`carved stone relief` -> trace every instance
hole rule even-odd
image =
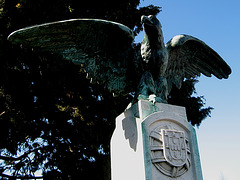
[[[168,176],[173,177],[178,177],[182,175],[188,171],[190,167],[191,163],[191,151],[189,146],[189,142],[185,132],[181,129],[176,128],[169,125],[165,125],[161,124],[163,125],[158,126],[151,131],[149,137],[151,156],[151,160],[154,165],[159,171]]]

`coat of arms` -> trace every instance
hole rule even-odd
[[[178,166],[176,167],[183,166],[186,162],[187,156],[187,152],[185,139],[185,135],[183,131],[171,130],[167,129],[162,129],[161,132],[163,140],[163,150],[164,156],[168,163],[172,165],[173,166]]]
[[[188,171],[190,167],[191,161],[191,154],[188,139],[185,134],[185,132],[171,127],[167,125],[161,125],[152,130],[149,136],[150,140],[151,159],[156,168],[164,174],[171,177],[178,177],[182,175]]]

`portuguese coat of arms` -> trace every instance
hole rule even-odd
[[[175,129],[172,128],[168,126],[159,126],[151,131],[149,136],[150,140],[151,159],[156,168],[164,174],[171,177],[178,177],[182,175],[188,171],[190,167],[191,161],[191,155],[190,150],[189,143],[184,131],[179,130],[175,128]]]
[[[176,167],[182,166],[186,163],[187,157],[187,151],[186,147],[185,136],[184,132],[181,131],[171,130],[162,129],[161,132],[163,140],[163,150],[164,156],[167,162],[173,166],[178,166]]]

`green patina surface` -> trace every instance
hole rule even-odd
[[[121,24],[114,22],[96,19],[73,19],[71,20],[61,21],[33,26],[18,30],[10,34],[8,38],[13,44],[21,44],[25,47],[33,48],[34,51],[44,52],[49,52],[58,55],[64,59],[73,61],[76,64],[82,64],[87,73],[87,77],[91,80],[92,83],[98,83],[105,84],[109,91],[119,94],[125,91],[127,84],[126,76],[128,68],[127,58],[132,47],[132,44],[134,37],[132,30]]]
[[[90,78],[92,83],[97,83],[104,84],[110,92],[117,94],[127,94],[135,92],[135,101],[140,94],[147,97],[153,94],[158,98],[152,101],[166,103],[173,85],[181,89],[183,79],[199,76],[203,74],[210,77],[213,73],[218,79],[227,78],[231,72],[231,68],[227,64],[217,53],[202,41],[194,37],[187,35],[180,35],[173,37],[165,46],[161,24],[155,16],[149,16],[142,16],[142,21],[145,31],[145,35],[140,48],[133,45],[134,35],[131,29],[119,23],[97,19],[75,19],[55,22],[38,25],[21,29],[10,34],[8,39],[15,44],[22,44],[23,46],[32,48],[37,51],[44,51],[59,55],[64,59],[72,61],[77,64],[83,64],[88,78]]]

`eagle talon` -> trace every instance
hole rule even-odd
[[[148,100],[153,103],[154,106],[157,100],[157,98],[155,94],[151,94],[153,95],[149,95]]]
[[[154,94],[152,94],[148,96],[141,94],[140,94],[137,99],[140,100],[146,100],[150,102],[151,102],[154,106],[156,102],[161,103],[167,103],[167,102],[163,100],[159,97],[158,97]]]

